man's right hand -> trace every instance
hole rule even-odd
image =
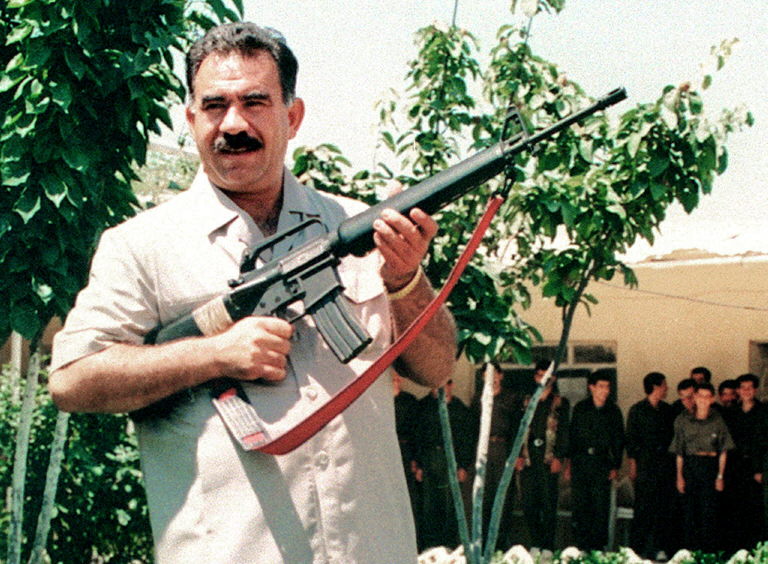
[[[291,348],[290,339],[293,333],[293,327],[287,321],[273,317],[250,316],[240,320],[224,332],[214,337],[216,341],[216,360],[221,363],[222,375],[241,380],[252,380],[263,379],[269,381],[281,381],[286,375],[287,357]]]
[[[293,328],[287,321],[272,317],[247,317],[220,334],[208,337],[182,339],[157,345],[141,345],[116,343],[100,351],[83,357],[52,372],[49,381],[49,390],[57,406],[64,411],[99,412],[127,412],[137,410],[184,389],[191,388],[216,378],[229,377],[244,380],[257,380],[278,381],[284,379]]]

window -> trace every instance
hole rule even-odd
[[[590,374],[598,372],[607,376],[611,383],[611,397],[615,402],[617,394],[617,347],[615,342],[610,341],[592,342],[575,341],[569,343],[564,357],[558,369],[558,386],[560,393],[570,401],[571,406],[588,395],[587,382]],[[501,362],[505,374],[504,385],[517,392],[525,393],[533,388],[533,366],[525,366],[510,362]],[[557,350],[557,343],[546,343],[532,347],[533,362],[553,360]],[[768,368],[768,356],[765,364]]]

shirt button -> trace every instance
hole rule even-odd
[[[309,400],[314,401],[318,396],[318,392],[316,388],[311,386],[306,389],[306,394]]]
[[[315,459],[315,463],[318,468],[323,469],[327,468],[329,461],[329,457],[327,453],[322,451],[317,454]]]

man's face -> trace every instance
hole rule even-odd
[[[690,374],[690,378],[694,380],[696,384],[700,384],[705,382],[705,378],[703,373],[697,372],[691,372]]]
[[[498,370],[494,370],[493,389],[493,394],[497,394],[501,392],[503,376],[503,372]]]
[[[691,411],[694,405],[694,389],[693,387],[684,389],[678,391],[679,398],[686,410]]]
[[[609,381],[599,380],[594,384],[590,384],[589,388],[593,401],[597,406],[601,406],[605,404],[607,400],[611,390]]]
[[[749,381],[744,381],[739,384],[738,395],[742,402],[749,402],[753,401],[755,396],[756,390],[753,383]]]
[[[668,386],[666,380],[662,380],[661,384],[657,386],[654,386],[654,391],[661,400],[666,399],[668,390]]]
[[[708,409],[714,401],[714,396],[711,391],[704,389],[700,389],[695,392],[694,397],[694,401],[697,410],[704,410]]]
[[[187,108],[186,115],[189,127],[195,140],[205,172],[214,184],[227,191],[254,194],[266,193],[272,195],[281,188],[284,162],[288,141],[295,136],[303,117],[303,102],[297,98],[289,107],[283,101],[277,66],[272,56],[263,50],[247,56],[237,52],[209,54],[203,61],[194,79],[195,96]]]
[[[729,406],[733,404],[736,400],[738,398],[736,389],[732,388],[723,388],[720,393],[719,396],[720,403],[724,406]]]

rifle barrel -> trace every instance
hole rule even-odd
[[[614,104],[626,98],[626,91],[622,88],[617,88],[598,100],[594,104],[561,120],[533,136],[502,141],[489,148],[479,152],[460,162],[371,207],[364,212],[347,219],[339,227],[331,244],[337,256],[343,256],[350,253],[360,256],[374,248],[372,223],[384,209],[391,208],[405,215],[413,208],[418,208],[430,215],[467,192],[499,174],[505,169],[510,156],[532,147],[540,141],[596,112]]]

